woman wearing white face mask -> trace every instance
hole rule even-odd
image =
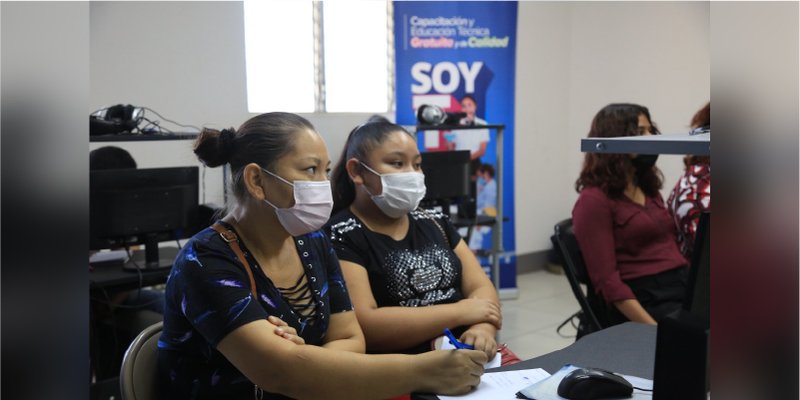
[[[195,144],[195,153],[209,168],[230,163],[235,204],[220,221],[192,237],[177,256],[167,284],[163,332],[159,340],[159,397],[173,399],[227,398],[232,399],[273,398],[384,398],[414,391],[460,394],[477,385],[486,356],[481,352],[437,352],[428,356],[384,355],[364,355],[364,337],[354,314],[339,264],[327,236],[318,231],[330,215],[332,205],[331,192],[326,171],[330,162],[324,142],[308,121],[294,114],[268,113],[250,119],[237,130],[204,130]]]
[[[374,121],[357,127],[350,134],[332,179],[334,187],[334,215],[328,224],[327,229],[339,257],[359,322],[364,330],[368,352],[389,352],[420,353],[431,349],[431,340],[440,336],[445,328],[453,329],[457,337],[493,358],[497,350],[495,335],[502,321],[499,303],[494,287],[465,243],[443,213],[416,208],[425,193],[424,176],[421,172],[421,157],[414,137],[400,126],[384,121]]]

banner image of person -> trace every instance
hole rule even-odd
[[[471,197],[475,199],[473,214],[495,216],[497,211],[497,165],[502,162],[503,214],[507,220],[503,226],[503,251],[512,255],[515,248],[514,211],[514,160],[513,156],[514,136],[514,93],[517,2],[409,2],[397,1],[393,3],[396,64],[396,121],[403,125],[416,125],[416,110],[423,105],[438,106],[449,113],[459,113],[456,125],[475,126],[505,124],[503,135],[503,153],[498,160],[496,129],[442,130],[428,130],[418,133],[419,151],[470,150],[470,177],[473,181]],[[490,227],[475,227],[468,242],[487,272],[490,261],[487,255],[492,243]],[[516,259],[512,256],[502,256],[500,260],[500,293],[511,291],[516,294]]]

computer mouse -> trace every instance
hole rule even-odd
[[[632,384],[620,376],[606,370],[590,368],[578,368],[565,376],[560,383],[557,390],[558,395],[564,398],[573,400],[614,399],[619,398],[628,398],[632,396],[633,388]]]

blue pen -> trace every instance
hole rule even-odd
[[[458,340],[452,333],[448,328],[444,328],[444,333],[448,338],[451,344],[457,349],[467,349],[474,350],[474,346],[472,345],[466,344]]]

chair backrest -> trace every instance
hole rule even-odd
[[[123,400],[148,400],[157,398],[157,342],[163,327],[163,322],[159,322],[144,329],[132,342],[124,355],[120,372],[120,387]]]
[[[601,321],[605,320],[604,315],[605,311],[599,307],[599,303],[595,297],[594,290],[588,275],[585,264],[572,227],[572,219],[566,219],[556,224],[554,228],[555,233],[554,237],[562,256],[564,263],[564,272],[569,282],[576,299],[580,305],[584,315],[585,321],[588,325],[588,331],[583,333],[588,333],[602,329],[606,327]],[[585,294],[580,284],[586,285],[587,289]]]

